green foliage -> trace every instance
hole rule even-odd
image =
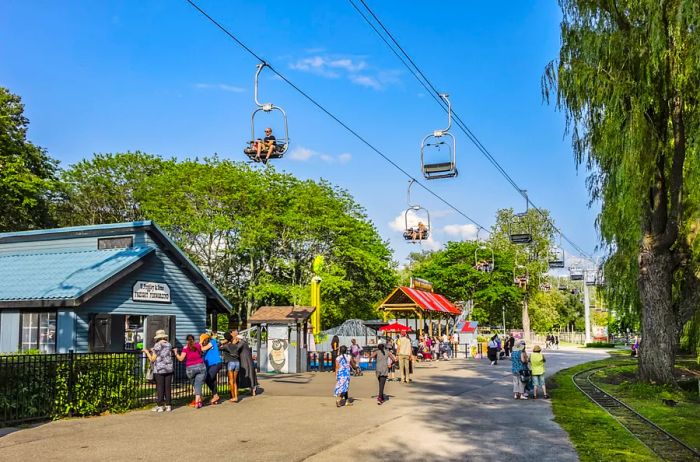
[[[51,209],[51,197],[56,186],[55,181],[56,162],[47,155],[44,150],[36,146],[27,140],[28,119],[23,115],[24,107],[19,96],[10,93],[6,88],[0,87],[0,232],[21,230],[46,227],[52,224]]]

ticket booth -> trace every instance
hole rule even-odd
[[[261,372],[278,373],[295,373],[307,371],[307,353],[312,345],[309,345],[309,319],[316,308],[307,306],[262,306],[249,319],[250,326],[257,328],[260,341],[257,342],[257,350],[258,366]]]

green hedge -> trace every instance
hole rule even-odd
[[[1,357],[0,363],[0,425],[15,421],[47,418],[56,419],[70,415],[79,416],[95,415],[105,412],[123,412],[138,405],[137,397],[142,383],[140,368],[140,357],[132,354],[106,354],[80,355],[76,354],[71,367],[68,355],[50,355],[30,359],[21,355]]]
[[[599,342],[596,342],[592,343],[586,343],[585,347],[590,348],[614,348],[615,344],[613,343]]]

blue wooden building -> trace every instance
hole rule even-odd
[[[74,351],[79,352],[132,351],[151,344],[154,332],[164,328],[179,346],[188,334],[199,334],[215,324],[216,314],[230,312],[231,306],[200,270],[154,222],[137,222],[6,233],[0,234],[0,352],[39,350],[46,353]]]

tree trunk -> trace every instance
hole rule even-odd
[[[528,296],[529,295],[525,294],[522,305],[522,317],[523,333],[523,337],[525,341],[528,345],[531,343],[531,339],[530,320],[528,308]]]
[[[642,333],[639,350],[639,378],[644,381],[667,384],[675,384],[674,371],[676,345],[675,324],[675,319],[672,302],[672,289],[673,257],[669,250],[661,251],[653,246],[641,246],[639,258],[639,270],[638,285],[642,309]]]

